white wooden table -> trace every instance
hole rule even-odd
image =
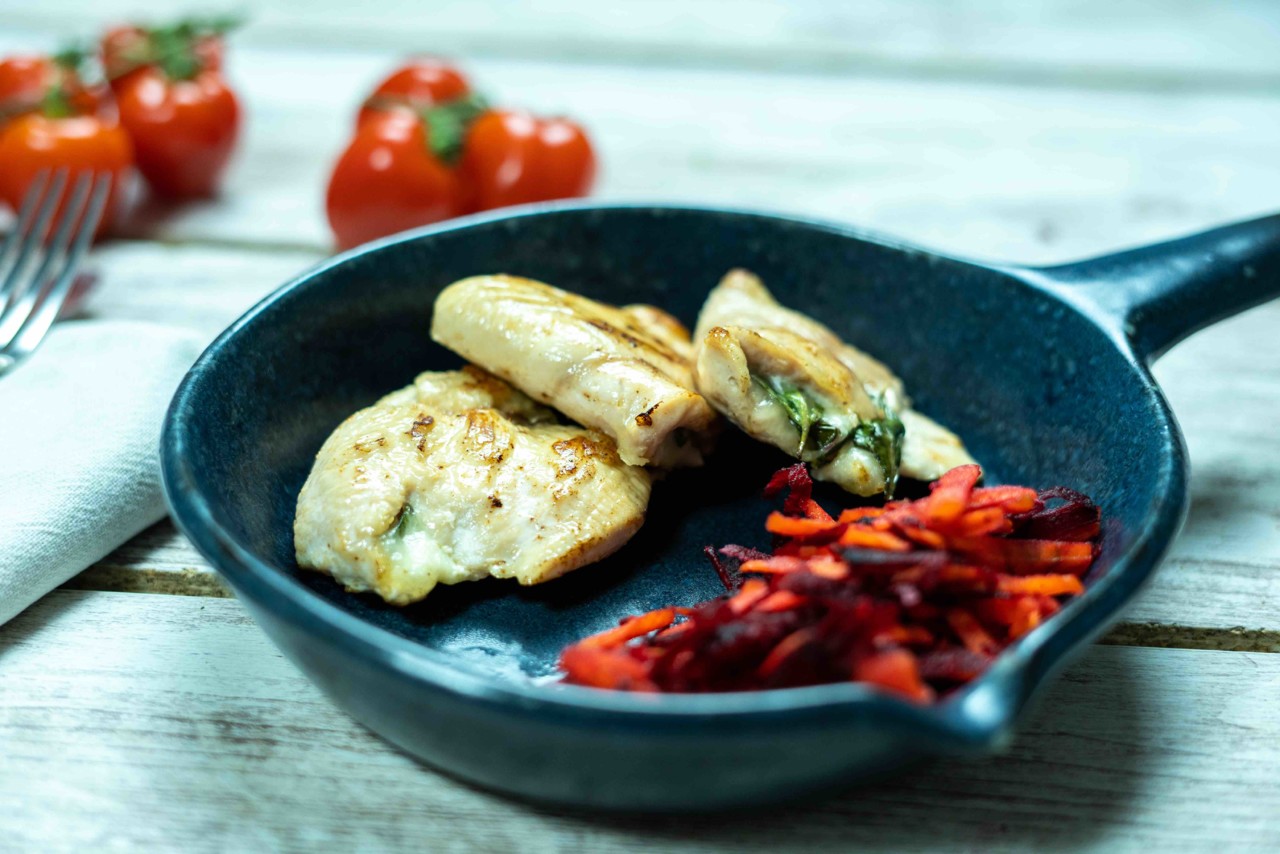
[[[1280,5],[1272,0],[1006,3],[671,0],[501,2],[381,0],[376,17],[344,0],[280,0],[263,5],[234,45],[229,68],[249,107],[247,137],[223,201],[144,217],[95,255],[103,281],[88,305],[92,315],[182,323],[212,336],[253,302],[328,251],[321,201],[329,164],[342,144],[361,93],[406,50],[454,54],[495,97],[583,118],[604,153],[600,198],[721,203],[800,212],[867,225],[947,252],[1030,262],[1064,261],[1280,209]],[[389,748],[333,707],[271,645],[179,533],[162,521],[0,630],[0,848],[114,850],[147,845],[171,850],[388,849],[551,851],[933,849],[1280,850],[1280,370],[1280,302],[1210,329],[1174,350],[1156,369],[1187,433],[1193,465],[1191,517],[1166,566],[1119,626],[1054,685],[1007,755],[976,762],[942,762],[887,784],[802,806],[729,818],[599,818],[511,803],[437,775]],[[0,51],[50,46],[143,4],[92,0],[0,5]],[[160,18],[183,4],[152,0],[147,13]]]

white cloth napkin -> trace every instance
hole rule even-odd
[[[0,625],[52,589],[70,578],[164,515],[158,455],[160,428],[171,395],[201,350],[202,338],[186,331],[139,322],[89,320],[58,323],[40,348],[28,360],[0,379]]]

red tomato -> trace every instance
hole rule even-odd
[[[128,136],[122,128],[92,115],[53,118],[37,113],[29,113],[11,121],[0,134],[0,197],[16,210],[21,203],[30,184],[41,170],[55,170],[63,166],[71,171],[66,185],[69,190],[78,174],[88,170],[114,172],[113,186],[97,234],[109,228],[121,202],[123,185],[132,162],[132,147]]]
[[[380,112],[399,107],[406,109],[422,109],[460,98],[470,92],[469,83],[462,73],[444,61],[433,58],[419,58],[411,61],[395,71],[380,83],[362,107],[358,116],[357,126]]]
[[[72,68],[61,67],[50,57],[31,55],[10,57],[0,61],[0,127],[15,116],[41,108],[46,98],[54,87],[60,87],[66,99],[66,109],[73,114],[95,113],[106,120],[114,119],[114,110],[104,86],[87,87]]]
[[[345,249],[382,236],[463,214],[462,193],[457,174],[431,152],[424,124],[413,114],[388,112],[361,124],[350,144],[337,161],[328,187],[326,205],[329,222],[339,248]]]
[[[191,79],[169,79],[158,68],[146,67],[130,73],[118,83],[117,93],[120,121],[134,142],[138,168],[158,195],[174,198],[209,196],[215,192],[231,156],[238,135],[240,111],[237,99],[218,72],[206,70],[197,72]]]
[[[154,64],[156,60],[154,43],[149,31],[141,27],[130,25],[112,27],[104,35],[99,46],[103,71],[114,89],[132,72],[144,66]],[[192,51],[204,70],[221,71],[224,53],[224,43],[220,34],[209,33],[195,38],[191,43]]]
[[[113,86],[130,71],[144,64],[146,55],[149,50],[148,39],[144,29],[127,25],[114,27],[107,30],[100,42],[100,57],[104,74]]]
[[[596,170],[596,159],[590,142],[581,126],[562,118],[541,119],[523,111],[491,110],[477,119],[467,132],[459,169],[469,191],[468,208],[474,210],[485,210],[512,205],[583,196],[591,190]]]
[[[14,56],[0,60],[0,119],[38,104],[51,84],[54,76],[54,63],[46,56]]]

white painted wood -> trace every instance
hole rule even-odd
[[[1140,94],[773,74],[480,61],[467,63],[479,84],[502,102],[581,117],[602,153],[599,199],[662,201],[764,208],[853,222],[949,252],[1034,262],[1064,260],[1271,211],[1280,197],[1280,100],[1274,97]],[[270,240],[328,246],[322,201],[329,170],[348,137],[353,106],[394,61],[389,55],[328,54],[321,65],[303,51],[242,52],[234,67],[252,111],[245,149],[224,200],[165,221],[143,223],[134,233],[176,239]]]
[[[956,254],[1034,262],[1057,261],[1169,236],[1272,210],[1280,203],[1280,98],[1266,94],[1132,92],[820,75],[478,59],[465,62],[479,85],[503,102],[582,117],[598,143],[604,163],[598,198],[714,204],[772,209],[852,222]],[[395,51],[337,51],[321,55],[302,48],[245,48],[232,52],[229,73],[242,92],[249,112],[246,137],[223,199],[135,221],[129,233],[169,240],[231,240],[325,248],[329,243],[322,198],[330,167],[350,133],[352,112],[364,93],[395,61]],[[0,32],[0,51],[31,40],[20,32]]]
[[[1168,564],[1126,618],[1202,626],[1280,628],[1280,428],[1280,300],[1202,332],[1175,348],[1154,369],[1186,435],[1192,468],[1190,515]]]
[[[82,316],[138,320],[183,326],[198,331],[210,340],[258,301],[323,258],[320,252],[298,250],[265,252],[245,249],[190,246],[172,246],[148,242],[114,241],[96,248],[90,257],[90,268],[98,278],[78,312]]]
[[[1229,4],[1192,0],[1054,0],[1032,3],[998,3],[987,0],[868,0],[851,4],[821,0],[621,0],[595,4],[572,0],[492,0],[483,4],[468,0],[382,0],[374,7],[345,0],[262,0],[247,6],[250,22],[237,38],[247,44],[291,44],[309,47],[362,46],[486,56],[599,60],[635,64],[709,64],[759,68],[798,67],[833,71],[1077,81],[1098,85],[1199,86],[1261,84],[1280,75],[1274,44],[1280,12],[1270,0],[1237,0]],[[13,7],[5,15],[12,23],[58,31],[89,32],[104,23],[134,17],[158,20],[200,7],[187,0],[62,0]]]
[[[1273,712],[1280,681],[1280,655],[1095,647],[1052,688],[1007,755],[987,760],[939,762],[889,782],[804,806],[708,818],[580,816],[506,801],[443,778],[390,749],[338,711],[277,652],[233,600],[58,591],[0,631],[0,744],[5,744],[0,786],[0,839],[16,849],[122,850],[134,845],[179,850],[389,850],[566,852],[681,851],[986,850],[1264,850],[1280,841],[1280,793],[1273,781],[1280,759],[1280,719]]]

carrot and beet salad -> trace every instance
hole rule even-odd
[[[812,498],[812,482],[803,463],[774,474],[765,495],[787,494],[781,511],[770,514],[765,524],[777,543],[771,554],[739,546],[705,549],[729,594],[691,607],[668,607],[624,619],[620,625],[566,647],[559,661],[569,683],[607,689],[656,692],[727,692],[855,681],[871,684],[924,703],[979,676],[999,652],[1056,613],[1065,599],[1083,592],[1081,579],[1095,559],[1101,512],[1088,497],[1062,487],[1043,491],[1013,486],[979,487],[979,466],[961,466],[940,477],[925,498],[850,509],[833,517]]]

